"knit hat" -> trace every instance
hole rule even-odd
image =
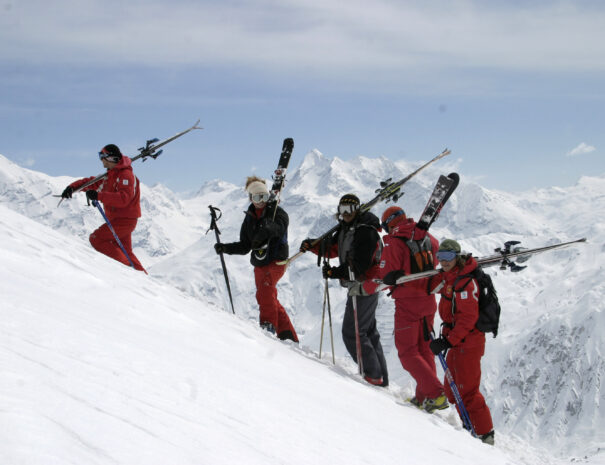
[[[382,216],[381,223],[382,228],[386,231],[388,231],[388,228],[393,227],[405,219],[407,218],[404,211],[401,207],[395,206],[391,206],[385,210]]]
[[[360,201],[358,197],[355,195],[350,193],[342,196],[339,201],[339,205],[355,205],[359,206],[360,205]]]
[[[269,191],[265,183],[261,181],[252,181],[246,188],[247,192],[250,194],[260,194],[264,193],[269,194]]]
[[[108,144],[102,148],[99,154],[100,159],[106,159],[111,162],[117,163],[121,160],[123,155],[117,145],[112,144]]]
[[[455,252],[459,254],[461,251],[461,247],[459,243],[452,239],[445,239],[440,243],[439,247],[439,251],[451,251]]]

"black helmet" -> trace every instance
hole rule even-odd
[[[99,153],[99,157],[101,160],[106,159],[111,162],[116,163],[120,161],[123,155],[117,145],[112,144],[108,144],[102,148],[102,149]]]

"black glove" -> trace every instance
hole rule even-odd
[[[62,193],[61,196],[63,199],[72,198],[73,191],[74,191],[73,187],[69,186],[67,186]]]
[[[396,284],[397,279],[401,278],[401,277],[405,276],[405,272],[402,270],[393,270],[386,274],[382,281],[383,281],[384,284],[391,286]]]
[[[312,243],[315,242],[315,239],[306,238],[306,239],[302,241],[299,250],[300,252],[304,253],[309,250],[313,247]]]
[[[86,198],[90,201],[97,201],[98,199],[98,192],[95,190],[87,190],[86,193]]]
[[[324,264],[322,268],[322,272],[324,279],[349,279],[348,275],[345,276],[344,272],[347,268],[337,267],[332,267],[328,264]]]
[[[436,355],[452,347],[452,346],[449,342],[445,337],[441,337],[431,341],[429,345],[431,351]]]
[[[230,243],[216,243],[214,246],[216,253],[218,254],[222,253],[230,255],[233,253],[232,244]]]
[[[327,263],[323,265],[322,270],[322,274],[324,279],[332,279],[332,276],[333,268]]]

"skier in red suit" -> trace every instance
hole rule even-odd
[[[444,272],[431,278],[431,289],[440,289],[441,297],[439,304],[439,313],[443,323],[441,336],[430,343],[431,350],[436,354],[449,349],[446,361],[475,431],[481,441],[494,445],[494,434],[491,414],[483,396],[479,390],[481,375],[481,361],[485,348],[485,334],[475,327],[479,314],[479,303],[478,299],[479,289],[477,281],[470,277],[458,278],[469,273],[478,267],[475,258],[462,255],[460,246],[455,240],[445,239],[440,245],[437,257]],[[450,402],[455,402],[449,383],[444,381],[445,391]]]
[[[409,372],[416,382],[415,396],[409,401],[430,413],[448,407],[442,384],[437,377],[435,358],[424,335],[424,325],[432,326],[437,307],[435,296],[429,295],[427,287],[428,283],[427,278],[393,287],[391,296],[395,301],[394,336],[399,358],[404,369]],[[438,241],[427,232],[416,227],[416,222],[411,218],[406,217],[404,210],[396,205],[386,209],[382,216],[382,228],[389,233],[383,237],[384,243],[379,269],[379,277],[386,284],[393,285],[398,277],[415,273],[434,269],[433,258],[438,248]],[[363,285],[368,294],[374,293],[378,283],[368,279]]]
[[[137,270],[146,272],[132,250],[131,235],[137,224],[138,219],[141,215],[139,182],[132,170],[130,158],[123,156],[119,148],[113,144],[108,144],[99,153],[100,159],[107,171],[107,176],[84,189],[87,199],[100,201],[104,205],[106,214],[108,219]],[[130,267],[130,262],[117,243],[106,222],[91,234],[89,240],[94,249]],[[62,198],[71,198],[74,191],[93,179],[95,177],[87,177],[74,182],[65,188],[62,194]]]

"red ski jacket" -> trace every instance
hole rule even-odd
[[[130,158],[123,156],[119,163],[113,168],[107,171],[107,177],[89,186],[85,190],[98,190],[98,200],[103,203],[107,216],[110,221],[115,218],[137,218],[141,217],[139,182],[132,170]],[[70,186],[77,189],[95,177],[89,177],[73,182]]]
[[[457,266],[447,273],[443,272],[432,278],[431,286],[435,286],[442,282],[441,297],[439,304],[439,313],[444,325],[442,333],[453,347],[463,344],[467,347],[474,347],[485,344],[485,334],[475,327],[479,314],[479,305],[478,300],[479,289],[476,279],[464,278],[459,280],[454,290],[454,283],[459,276],[470,273],[478,266],[475,258],[469,257],[462,269]]]
[[[408,218],[392,229],[389,234],[383,237],[384,245],[379,266],[378,278],[383,279],[386,274],[395,270],[404,270],[406,275],[412,274],[412,252],[405,241],[412,238],[417,241],[429,236],[433,257],[435,257],[438,247],[438,241],[427,232],[416,228],[416,223],[412,218]],[[417,319],[423,316],[435,314],[436,308],[436,301],[435,296],[429,294],[428,279],[421,279],[394,287],[391,295],[393,299],[401,300],[399,307],[412,319]],[[378,284],[371,280],[366,280],[363,288],[370,294],[374,293]],[[434,267],[426,269],[434,269]]]

